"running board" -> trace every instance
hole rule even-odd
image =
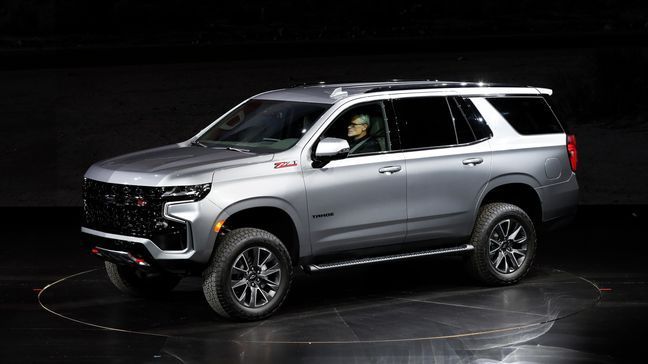
[[[456,247],[444,248],[407,253],[397,254],[384,256],[364,258],[360,259],[319,264],[310,264],[305,267],[307,271],[312,272],[334,269],[346,267],[390,261],[400,260],[427,256],[440,255],[461,252],[470,251],[474,249],[474,246],[465,244]]]

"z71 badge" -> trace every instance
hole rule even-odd
[[[292,161],[288,162],[289,161],[285,161],[283,162],[275,162],[274,165],[274,169],[284,168],[288,167],[292,167],[297,166],[297,162],[296,161]]]

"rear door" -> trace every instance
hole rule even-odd
[[[426,96],[422,97],[401,97],[393,100],[393,106],[401,133],[407,176],[406,186],[407,192],[407,204],[406,245],[424,240],[428,245],[444,245],[470,235],[480,194],[484,191],[490,177],[491,153],[488,136],[477,125],[469,123],[471,108],[468,100],[456,97]]]

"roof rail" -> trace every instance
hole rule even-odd
[[[419,81],[416,83],[408,83],[388,85],[379,86],[365,91],[365,93],[370,93],[386,91],[411,90],[437,88],[449,88],[472,87],[521,87],[517,85],[491,83],[475,82],[435,81],[423,82]]]
[[[304,82],[291,84],[288,88],[304,87],[311,86],[321,85],[325,85],[327,83],[324,81],[316,81],[318,82],[314,82],[308,83],[310,82]]]

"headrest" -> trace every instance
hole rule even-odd
[[[371,117],[370,120],[370,127],[368,133],[372,136],[376,136],[378,137],[385,136],[384,120],[382,116],[377,116],[375,117]]]

